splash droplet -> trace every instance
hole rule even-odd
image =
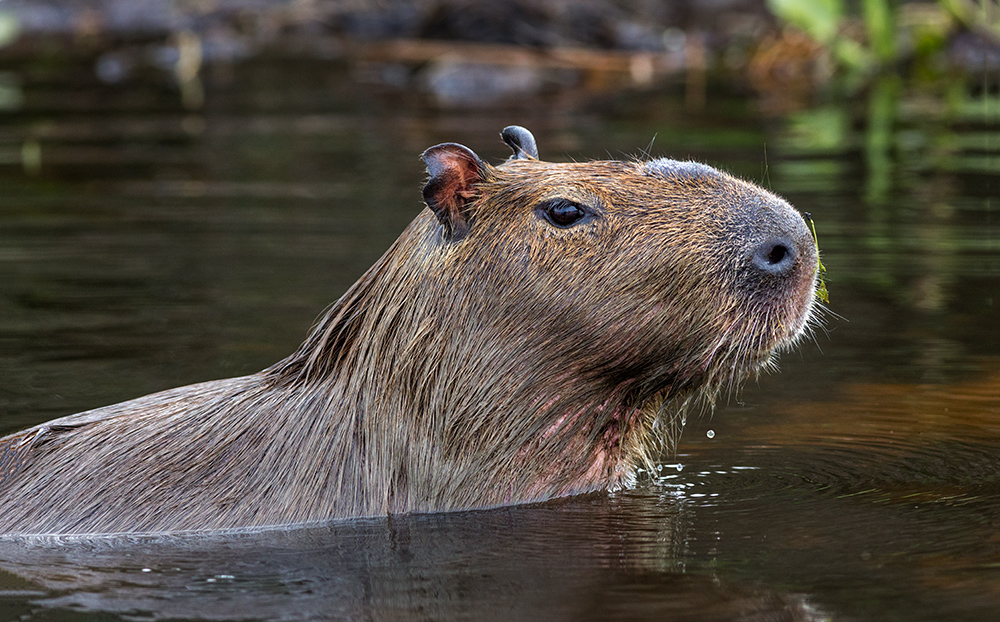
[[[707,437],[710,439],[714,438],[715,434],[714,430],[709,429],[706,433]]]

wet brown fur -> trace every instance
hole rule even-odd
[[[669,428],[661,418],[693,395],[711,395],[767,364],[774,350],[796,340],[810,314],[817,255],[802,220],[785,202],[754,186],[703,166],[617,161],[555,164],[524,157],[493,167],[471,160],[455,179],[429,192],[448,206],[446,215],[424,209],[377,263],[328,310],[297,353],[258,374],[179,388],[49,422],[0,441],[0,533],[158,532],[292,524],[333,518],[494,507],[629,485]],[[793,232],[800,258],[794,278],[770,280],[745,268],[748,249],[769,230]],[[571,228],[553,227],[534,208],[550,197],[569,198],[593,209],[595,218]]]

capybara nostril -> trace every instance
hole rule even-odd
[[[770,237],[757,247],[752,258],[752,264],[763,273],[776,276],[784,276],[790,274],[796,265],[796,255],[793,244],[786,237]]]

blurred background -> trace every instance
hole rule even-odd
[[[506,124],[523,124],[537,135],[542,157],[553,160],[658,156],[701,159],[783,194],[815,218],[829,273],[833,312],[845,319],[826,366],[845,339],[875,340],[886,359],[874,370],[869,359],[844,361],[877,376],[898,367],[906,380],[961,376],[973,355],[997,352],[996,332],[987,329],[997,260],[991,197],[996,191],[1000,104],[1000,7],[993,1],[896,2],[889,0],[600,0],[236,1],[7,0],[0,5],[0,182],[2,189],[0,276],[4,373],[22,373],[21,356],[115,368],[109,388],[88,381],[70,404],[39,402],[27,382],[6,383],[0,407],[41,417],[186,381],[253,371],[289,352],[314,317],[375,259],[420,207],[421,150],[440,141],[460,141],[495,162],[508,155],[497,134]],[[916,327],[900,344],[884,343],[901,322]],[[137,379],[136,357],[166,375]],[[0,419],[0,426],[19,427],[19,415]],[[67,385],[53,378],[41,392]],[[883,323],[868,335],[865,322]]]
[[[267,546],[313,553],[262,560],[255,544],[235,558],[227,545],[160,552],[169,577],[119,556],[57,555],[55,579],[31,559],[0,573],[0,610],[30,619],[71,619],[69,612],[151,612],[174,618],[319,619],[330,610],[377,618],[587,618],[989,620],[1000,610],[1000,323],[995,312],[1000,284],[1000,216],[994,211],[1000,178],[1000,4],[995,0],[492,0],[294,0],[3,0],[0,4],[0,433],[181,384],[254,372],[293,352],[316,317],[380,255],[421,208],[422,150],[441,141],[461,142],[494,164],[510,155],[498,132],[511,123],[531,129],[545,160],[666,157],[704,161],[771,189],[814,218],[830,300],[813,337],[782,357],[780,374],[766,375],[689,420],[680,445],[632,492],[486,516],[414,518],[404,527],[374,523]],[[255,598],[236,611],[228,598],[237,587]],[[311,590],[309,615],[296,613],[306,585]],[[339,566],[323,561],[334,547]]]

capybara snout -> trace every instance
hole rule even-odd
[[[672,437],[674,416],[697,396],[708,400],[769,364],[776,351],[797,341],[812,314],[818,259],[814,241],[800,214],[769,191],[701,164],[670,160],[551,163],[540,160],[534,136],[513,126],[501,134],[515,154],[503,164],[490,165],[462,144],[444,143],[423,152],[429,178],[422,192],[426,206],[380,259],[324,314],[295,353],[258,374],[183,387],[59,419],[0,439],[0,532],[27,534],[166,532],[274,526],[352,517],[493,507],[629,486]]]
[[[783,199],[759,187],[699,163],[656,160],[646,164],[646,170],[681,188],[689,206],[702,212],[707,220],[688,235],[694,237],[704,233],[711,241],[712,251],[706,262],[715,270],[716,288],[729,288],[735,295],[744,297],[740,310],[749,318],[762,313],[782,318],[776,328],[768,327],[773,338],[765,348],[787,345],[799,337],[811,314],[818,264],[818,248],[802,216]]]

